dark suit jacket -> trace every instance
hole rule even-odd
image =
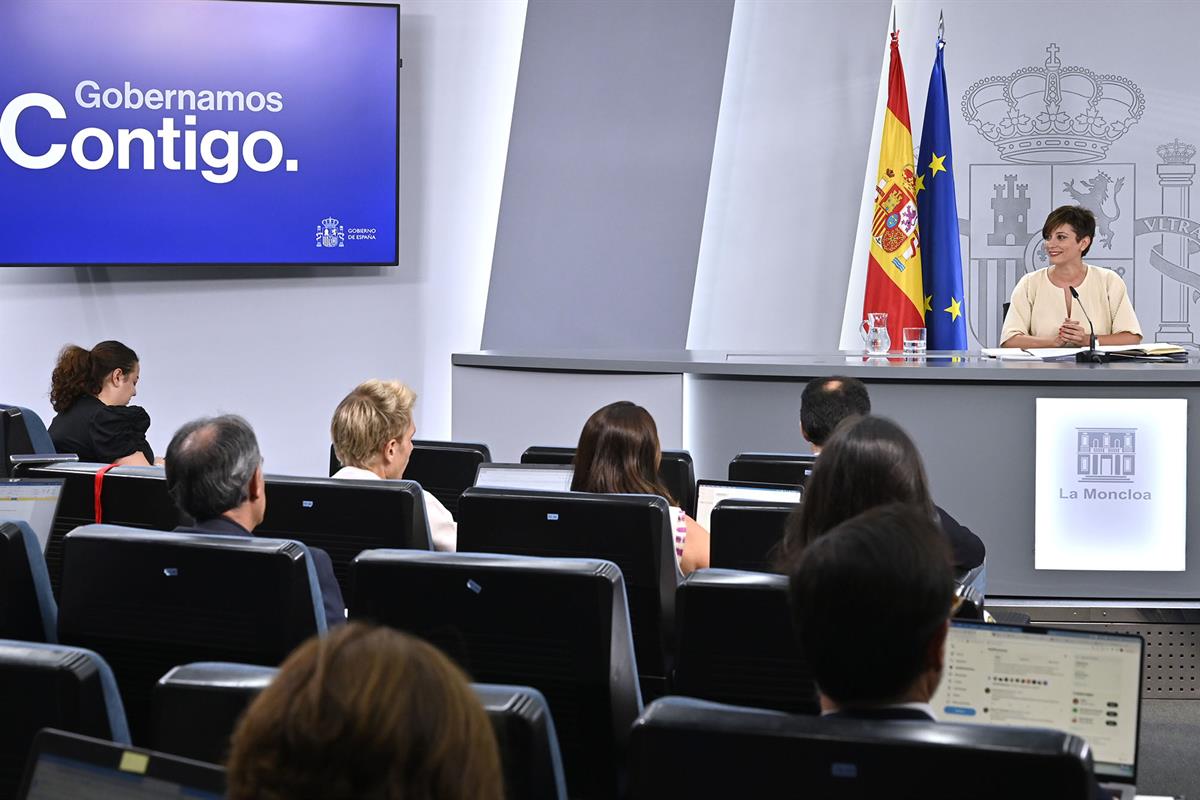
[[[983,563],[986,553],[986,549],[979,537],[956,520],[947,512],[939,506],[935,506],[942,527],[952,547],[955,567],[960,574],[975,568]]]
[[[922,711],[917,709],[900,707],[879,707],[877,708],[843,709],[824,716],[836,718],[868,720],[903,720],[936,721]],[[1093,775],[1091,776],[1093,800],[1111,800],[1110,794],[1101,788]]]
[[[328,627],[346,623],[344,600],[329,555],[321,548],[309,547],[322,595],[324,610]],[[253,536],[253,534],[234,521],[222,516],[202,521],[191,527],[181,526],[176,528],[175,532],[208,534],[212,535]]]

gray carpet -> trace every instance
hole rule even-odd
[[[1139,794],[1183,796],[1192,800],[1200,800],[1200,700],[1159,700],[1143,700],[1139,752],[1139,773],[1137,786]]]

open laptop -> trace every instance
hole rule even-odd
[[[0,480],[0,519],[8,519],[24,521],[28,524],[38,539],[41,550],[45,552],[46,545],[55,519],[64,481],[60,479],[34,479],[22,478]]]
[[[573,467],[566,465],[495,463],[488,462],[479,464],[474,485],[481,488],[491,488],[563,492],[570,491],[573,477]]]
[[[1136,777],[1144,641],[1138,636],[1073,630],[954,621],[948,635],[943,680],[931,704],[939,721],[1058,729],[1084,738],[1092,748],[1096,778],[1113,797],[1133,800]]]
[[[75,800],[79,798],[121,798],[125,800],[160,800],[186,798],[197,800],[221,800],[225,794],[225,770],[218,766],[51,729],[44,729],[35,736],[17,800]]]
[[[794,485],[711,480],[704,479],[697,481],[697,495],[696,522],[706,530],[711,530],[711,513],[716,504],[725,499],[739,499],[786,504],[795,504],[800,502],[802,493],[800,488]]]

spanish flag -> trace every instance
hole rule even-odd
[[[923,289],[916,194],[919,188],[916,171],[906,88],[898,42],[898,31],[893,31],[891,36],[887,107],[882,132],[864,298],[863,313],[884,312],[888,313],[888,327],[893,349],[900,349],[903,327],[924,327],[925,299]]]

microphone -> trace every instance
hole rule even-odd
[[[1076,359],[1077,363],[1104,363],[1108,360],[1106,354],[1096,351],[1096,336],[1094,332],[1094,326],[1086,310],[1081,301],[1076,288],[1072,286],[1069,289],[1071,295],[1089,323],[1090,335],[1088,352],[1076,353]]]

